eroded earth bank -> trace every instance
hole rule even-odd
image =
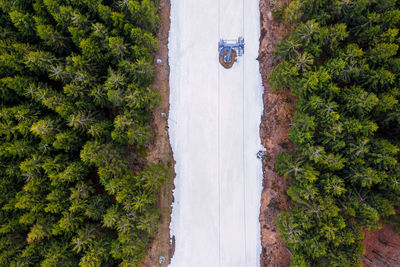
[[[173,198],[172,194],[174,174],[174,162],[169,139],[167,119],[169,108],[169,74],[168,51],[168,40],[170,25],[170,0],[160,0],[158,9],[160,20],[160,24],[157,35],[158,43],[158,51],[154,57],[154,63],[156,67],[156,77],[153,85],[158,91],[160,95],[160,104],[154,111],[151,126],[153,130],[154,134],[152,141],[149,147],[149,153],[147,157],[147,161],[153,163],[162,163],[168,167],[170,175],[164,185],[161,189],[157,197],[157,205],[161,212],[161,220],[159,224],[158,230],[149,247],[148,253],[145,260],[142,264],[142,267],[150,267],[159,266],[159,262],[160,256],[165,258],[165,264],[168,264],[173,254],[173,244],[170,243],[170,236],[169,229],[171,209],[171,205]]]
[[[290,253],[279,234],[274,219],[280,211],[287,207],[287,197],[285,193],[287,186],[287,179],[278,176],[273,170],[276,156],[281,151],[294,149],[288,138],[291,119],[294,113],[294,108],[293,99],[288,91],[273,92],[271,87],[268,82],[268,77],[272,70],[278,63],[273,54],[276,44],[286,36],[288,31],[283,24],[273,18],[272,9],[278,7],[279,3],[271,2],[274,0],[260,0],[261,26],[261,31],[259,55],[260,70],[264,89],[263,99],[264,103],[264,110],[260,128],[260,135],[262,143],[266,150],[263,157],[263,188],[261,200],[260,215],[261,238],[262,250],[260,260],[260,267],[283,266],[289,266],[290,257]]]

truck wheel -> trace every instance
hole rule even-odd
[[[227,69],[231,68],[235,62],[237,57],[237,55],[236,51],[232,49],[231,54],[231,61],[229,62],[225,62],[225,57],[228,52],[226,49],[223,55],[219,55],[219,61],[222,66]]]

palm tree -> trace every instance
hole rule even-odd
[[[299,55],[299,56],[294,59],[296,68],[300,70],[305,70],[309,69],[312,65],[313,63],[313,59],[312,55],[311,55],[306,52],[303,52],[305,53]]]
[[[297,157],[286,152],[284,153],[279,153],[276,159],[275,169],[278,173],[280,175],[288,178],[291,177],[295,177],[298,173],[303,172],[303,168],[302,166],[304,161]]]
[[[108,40],[110,49],[116,56],[123,57],[128,51],[126,44],[124,44],[124,42],[123,38],[119,37],[109,37]]]
[[[283,59],[290,59],[295,57],[299,53],[298,49],[300,48],[300,44],[295,40],[292,38],[278,45],[277,50],[277,54]]]
[[[101,107],[105,107],[107,104],[107,92],[104,88],[103,86],[98,85],[92,89],[91,90],[89,94],[94,100],[94,103],[99,106]]]
[[[25,89],[25,95],[33,99],[34,99],[36,94],[38,93],[39,89],[40,88],[36,85],[32,83]]]
[[[72,243],[74,246],[73,250],[77,252],[78,253],[90,246],[95,239],[96,236],[95,231],[96,233],[96,229],[94,226],[90,225],[86,225],[86,226],[78,230],[78,236],[76,236],[72,239]]]
[[[118,72],[116,72],[112,70],[110,70],[110,73],[106,83],[106,88],[111,89],[118,89],[123,87],[126,83],[126,79],[124,75]]]
[[[56,122],[49,118],[41,120],[40,120],[32,125],[30,129],[32,133],[41,137],[45,137],[50,135],[54,133],[57,129],[57,127]]]
[[[74,114],[73,114],[69,117],[69,121],[68,126],[74,127],[74,128],[82,130],[87,130],[91,127],[90,126],[94,124],[95,120],[94,115],[90,112],[89,111],[83,112],[80,111]]]
[[[315,33],[318,33],[320,30],[319,24],[314,21],[316,20],[310,20],[303,24],[299,25],[297,29],[296,30],[296,35],[301,42],[302,40],[303,45],[307,46],[312,40]]]
[[[146,193],[143,192],[139,195],[134,196],[133,201],[133,208],[138,211],[141,212],[149,205],[147,204],[151,204],[152,202],[149,197]]]

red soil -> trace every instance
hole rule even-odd
[[[260,219],[262,239],[262,251],[260,259],[260,267],[283,266],[289,266],[290,258],[290,253],[279,234],[274,219],[280,211],[287,208],[287,196],[285,193],[289,182],[284,178],[280,177],[273,171],[276,155],[280,152],[288,149],[292,151],[293,147],[288,138],[288,131],[290,127],[290,122],[295,111],[293,102],[295,102],[288,91],[273,92],[271,87],[268,82],[268,78],[273,68],[278,64],[272,53],[275,49],[275,45],[281,41],[287,35],[288,31],[284,25],[274,19],[271,11],[273,7],[281,3],[270,0],[260,0],[261,24],[261,33],[259,54],[260,70],[262,77],[264,89],[263,102],[264,100],[264,112],[260,128],[260,135],[262,143],[266,149],[263,160],[263,170],[264,174],[262,195],[260,213]]]
[[[171,258],[173,254],[174,242],[170,240],[170,234],[169,230],[171,209],[171,204],[173,200],[173,194],[172,194],[174,174],[174,162],[169,140],[167,119],[169,108],[169,75],[168,52],[168,40],[170,24],[170,0],[160,0],[159,7],[159,12],[161,23],[157,36],[159,49],[155,56],[155,64],[157,72],[156,78],[153,85],[159,92],[161,96],[160,104],[153,112],[153,118],[151,126],[154,133],[153,139],[149,147],[149,152],[147,158],[147,162],[152,163],[161,163],[168,167],[170,171],[170,175],[168,180],[161,189],[158,195],[157,202],[157,206],[161,212],[161,221],[159,224],[158,230],[151,243],[146,258],[142,264],[142,267],[152,267],[161,266],[159,263],[159,257],[162,256],[165,258],[165,264],[169,264]],[[157,63],[157,59],[161,59],[161,63]]]
[[[364,266],[368,267],[389,266],[400,266],[400,235],[394,231],[393,227],[385,225],[381,229],[374,231],[365,232],[365,239],[363,243],[364,244],[366,253],[362,257],[363,262]]]

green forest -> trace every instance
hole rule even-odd
[[[292,201],[291,207],[279,215],[276,221],[280,232],[293,255],[292,266],[360,266],[363,246],[364,231],[379,229],[383,223],[398,225],[400,220],[396,216],[400,201],[400,55],[399,51],[400,39],[400,0],[294,0],[282,14],[282,19],[293,27],[291,34],[277,46],[275,53],[280,62],[270,75],[269,80],[275,90],[289,89],[295,97],[296,110],[288,136],[296,147],[294,153],[285,152],[278,155],[275,168],[279,175],[290,179],[290,186],[287,192]]]
[[[152,56],[157,49],[156,33],[159,23],[156,0],[0,0],[0,208],[0,266],[91,266],[139,266],[146,254],[148,243],[156,231],[160,215],[155,204],[156,194],[168,175],[167,168],[146,162],[147,146],[153,135],[149,126],[152,111],[159,102],[159,95],[152,85],[155,75]]]

